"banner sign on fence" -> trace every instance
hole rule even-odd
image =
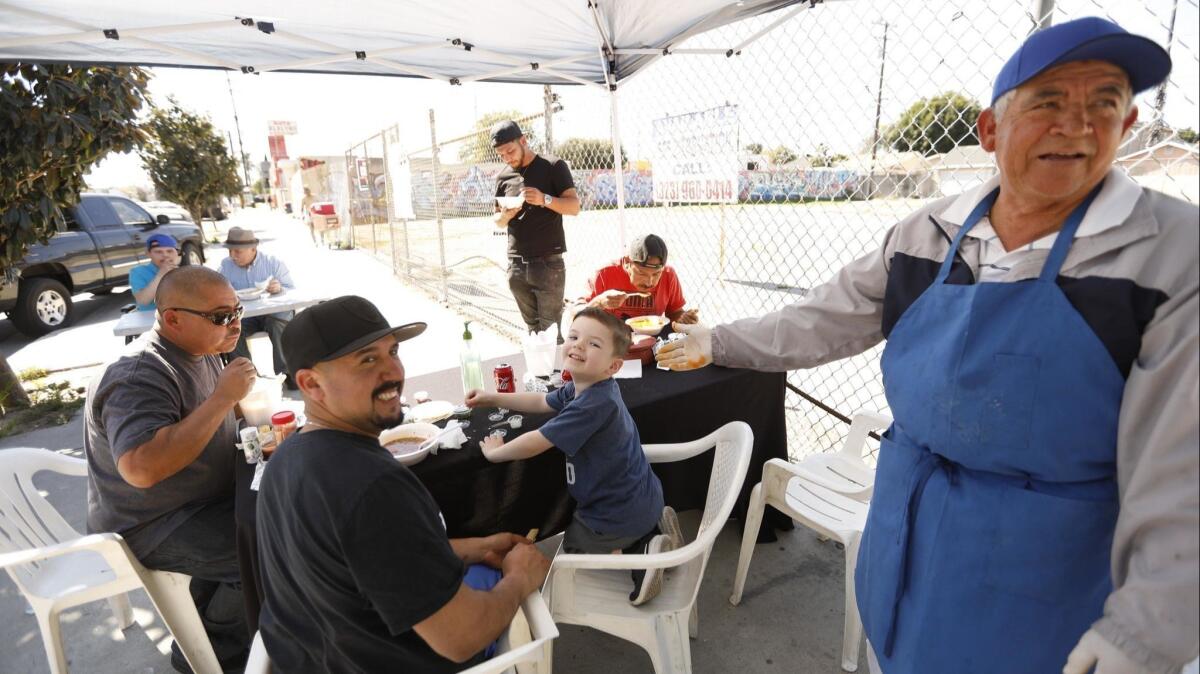
[[[357,189],[361,192],[369,191],[371,186],[370,179],[368,161],[364,158],[356,158],[355,163],[355,173]]]
[[[738,123],[737,106],[728,105],[705,110],[652,120],[653,156],[653,196],[655,202],[692,203],[736,203],[738,198]]]
[[[391,180],[391,192],[393,213],[392,217],[396,219],[416,219],[413,198],[413,192],[411,170],[411,164],[407,155],[403,153],[402,147],[399,142],[388,144],[387,151],[388,166],[387,172]]]

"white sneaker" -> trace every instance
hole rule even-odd
[[[635,582],[635,587],[630,596],[630,601],[634,606],[639,606],[650,601],[661,592],[663,579],[663,568],[646,569],[638,579],[638,572],[634,572]],[[661,534],[653,537],[646,545],[643,554],[654,554],[674,549],[668,536]]]
[[[672,545],[672,549],[678,549],[683,547],[685,543],[681,528],[675,510],[670,506],[664,506],[658,525],[661,533],[667,536],[670,540]]]

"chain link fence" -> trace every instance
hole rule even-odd
[[[992,158],[978,147],[973,128],[979,110],[990,102],[991,81],[1005,60],[1036,25],[1098,14],[1170,47],[1176,70],[1162,88],[1139,96],[1140,119],[1118,154],[1118,164],[1141,183],[1196,203],[1198,196],[1195,132],[1180,128],[1197,119],[1197,6],[1195,0],[1136,3],[1044,0],[1034,4],[836,2],[795,7],[741,22],[695,37],[684,46],[723,53],[749,41],[739,54],[659,54],[657,61],[610,92],[584,87],[527,88],[508,111],[480,119],[475,132],[442,129],[431,110],[429,148],[404,152],[397,129],[387,129],[346,151],[353,244],[371,250],[405,279],[470,316],[517,338],[524,327],[507,286],[505,236],[491,225],[496,174],[503,168],[485,133],[490,119],[516,117],[538,151],[568,160],[583,205],[580,216],[567,218],[567,299],[582,297],[595,270],[621,257],[626,240],[651,232],[665,238],[688,301],[709,325],[769,312],[798,301],[851,260],[877,250],[888,227],[929,200],[963,192],[994,174]],[[887,410],[879,373],[880,346],[854,357],[788,375],[789,450],[794,458],[839,447],[848,429],[844,419],[860,409]],[[617,128],[621,141],[618,163],[611,144]]]

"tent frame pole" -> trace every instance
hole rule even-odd
[[[611,132],[613,156],[614,175],[616,190],[618,217],[618,245],[620,250],[624,249],[626,239],[625,206],[625,193],[623,164],[621,160],[621,138],[618,109],[618,96],[616,88],[611,88],[610,93]]]

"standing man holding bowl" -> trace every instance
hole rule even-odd
[[[973,191],[931,203],[890,229],[878,250],[848,265],[799,303],[770,314],[718,326],[678,326],[689,338],[660,350],[658,359],[676,370],[710,363],[778,371],[812,367],[864,351],[886,338],[881,364],[885,391],[895,422],[882,439],[874,490],[854,579],[859,611],[878,667],[889,674],[969,672],[1174,673],[1198,654],[1200,481],[1198,252],[1200,223],[1196,206],[1139,186],[1113,165],[1118,146],[1139,116],[1133,96],[1166,80],[1171,58],[1159,45],[1100,18],[1084,18],[1033,33],[1002,68],[994,84],[992,104],[977,120],[981,146],[995,155],[999,175]]]
[[[562,316],[565,282],[565,265],[562,257],[566,247],[562,215],[579,215],[580,203],[567,162],[554,157],[538,155],[529,148],[528,140],[516,122],[509,120],[498,123],[491,128],[491,139],[498,156],[509,166],[497,175],[496,197],[521,196],[525,202],[514,208],[498,208],[493,222],[508,233],[509,285],[528,330],[538,333],[558,324]]]

